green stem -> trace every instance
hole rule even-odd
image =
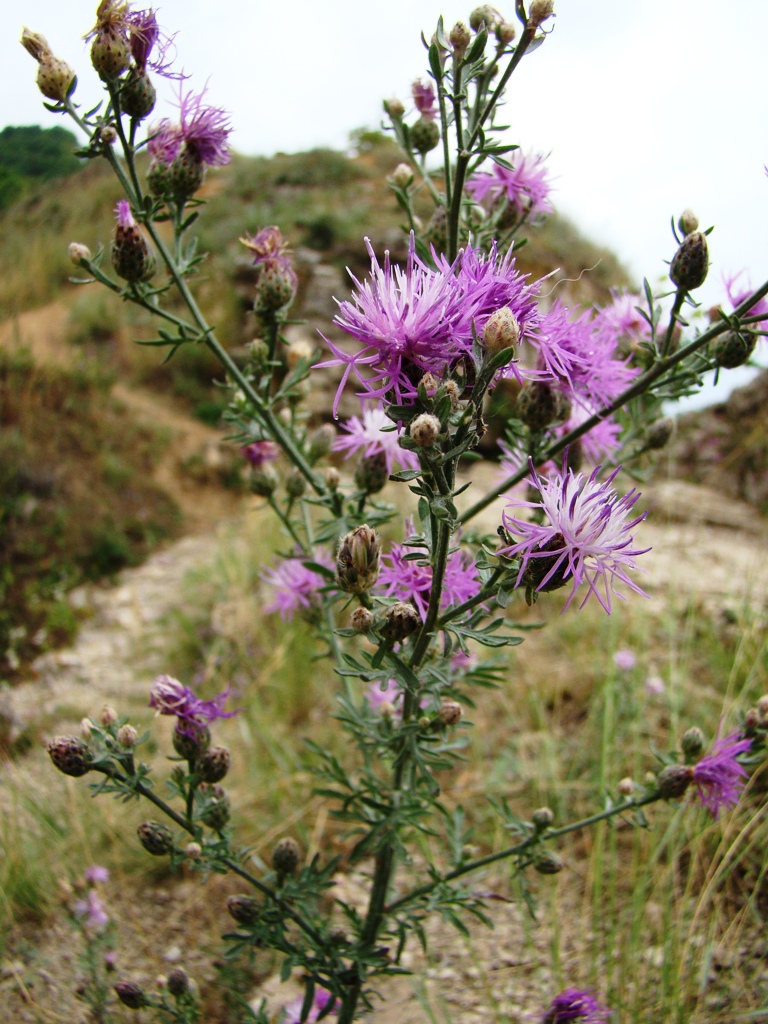
[[[541,456],[541,463],[548,461],[603,420],[612,415],[631,400],[645,392],[648,387],[671,369],[705,346],[721,334],[731,329],[726,322],[721,321],[675,353],[661,359],[652,367],[638,378],[612,402],[603,407],[577,427],[549,446]],[[523,466],[515,473],[509,476],[463,513],[459,518],[459,524],[463,525],[470,520],[508,490],[526,477],[529,471],[528,466]],[[740,304],[731,316],[741,317],[760,299],[768,293],[768,281]]]
[[[668,356],[671,348],[675,326],[678,321],[678,317],[687,293],[685,289],[678,288],[675,296],[665,337],[661,349],[661,355],[663,359]]]
[[[523,841],[496,853],[468,862],[439,878],[416,888],[386,907],[387,914],[391,914],[407,904],[428,894],[438,886],[496,862],[519,854],[542,841],[549,841],[631,810],[645,806],[663,799],[658,792],[639,799],[630,799],[609,809],[592,815],[557,829],[548,829],[545,834],[535,833]]]
[[[449,610],[438,619],[437,625],[440,627],[460,616],[466,611],[468,611],[487,600],[493,597],[495,593],[495,584],[505,571],[505,567],[498,566],[494,571],[488,582],[485,586],[478,594]]]

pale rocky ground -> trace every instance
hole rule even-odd
[[[214,488],[190,487],[179,467],[183,458],[196,451],[215,462],[218,435],[142,392],[119,387],[116,394],[134,414],[162,421],[174,435],[158,474],[187,511],[190,534],[148,559],[144,566],[124,571],[113,586],[90,586],[74,592],[71,599],[92,612],[72,647],[43,655],[35,665],[35,677],[2,695],[2,713],[20,730],[29,722],[43,719],[47,735],[71,731],[83,716],[96,714],[102,705],[145,702],[148,682],[165,669],[164,654],[169,617],[185,598],[185,580],[192,570],[200,577],[218,556],[217,524],[256,514],[254,499],[237,499]],[[766,522],[751,507],[706,489],[673,481],[648,488],[642,499],[651,514],[642,529],[642,541],[653,549],[641,562],[648,573],[639,581],[650,595],[664,599],[693,597],[714,614],[748,604],[765,611],[768,569]],[[432,955],[428,961],[414,951],[407,954],[415,975],[390,987],[388,1004],[370,1018],[377,1024],[414,1024],[430,1019],[416,992],[426,995],[439,1021],[486,1024],[490,1005],[517,1022],[536,1012],[548,981],[548,931],[542,927],[528,940],[516,905],[500,901],[489,904],[496,930],[474,929],[470,941],[434,921],[430,926]],[[10,959],[0,966],[0,1020],[79,1024],[84,1010],[72,996],[73,963],[66,924],[55,922],[34,940],[40,949],[32,985],[24,962]],[[190,939],[206,915],[197,880],[186,878],[167,886],[150,885],[141,909],[129,902],[124,908],[125,926],[137,955],[157,956],[156,933],[160,928],[162,970],[181,960],[204,979],[210,972],[210,957],[194,953]],[[47,345],[50,358],[57,358],[56,330],[50,326],[64,311],[49,306],[24,323],[39,348]],[[495,478],[495,466],[474,464],[470,502]],[[5,770],[6,782],[24,783],[24,763]],[[482,515],[484,524],[495,530],[501,505],[497,504]],[[361,879],[341,878],[347,897],[353,901]],[[42,762],[31,761],[31,787]],[[274,983],[266,983],[265,994],[275,991]],[[728,1020],[714,1011],[712,1019]]]

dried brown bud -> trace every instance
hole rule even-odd
[[[516,402],[516,415],[530,429],[536,431],[545,429],[551,424],[566,419],[569,411],[566,395],[542,381],[528,381],[519,392]]]
[[[217,746],[208,749],[199,759],[196,765],[196,772],[205,783],[216,783],[222,780],[228,773],[231,762],[230,753],[225,747]]]
[[[199,814],[199,819],[206,825],[215,831],[220,832],[226,825],[230,818],[231,809],[229,797],[222,786],[215,784],[210,784],[203,782],[198,788],[198,794],[204,799],[204,805]]]
[[[421,624],[421,619],[415,607],[409,603],[398,602],[388,607],[384,613],[384,622],[380,628],[381,636],[394,643],[405,639],[418,629]]]
[[[278,842],[274,850],[272,861],[274,870],[281,876],[290,875],[294,874],[300,862],[300,850],[296,841],[291,837],[285,837]]]
[[[617,787],[619,795],[627,798],[632,796],[634,792],[634,782],[631,777],[624,777],[619,782]]]
[[[182,967],[178,966],[171,969],[168,974],[166,983],[168,991],[176,998],[182,997],[188,993],[190,989],[189,979],[186,971]]]
[[[549,807],[545,806],[534,811],[532,815],[532,822],[538,831],[542,831],[551,826],[554,821],[554,814]]]
[[[454,700],[444,699],[441,704],[439,712],[439,720],[443,725],[452,726],[458,724],[462,717],[463,711],[461,704]]]
[[[259,918],[261,911],[261,906],[258,900],[249,895],[241,894],[243,895],[233,895],[227,899],[227,909],[231,917],[240,924],[247,925],[254,924]]]
[[[699,727],[691,727],[683,735],[681,739],[681,749],[687,760],[697,760],[704,747],[704,735],[702,731]]]
[[[173,848],[173,835],[170,829],[162,823],[150,820],[142,823],[137,827],[137,833],[141,843],[145,850],[154,856],[160,856],[168,854]]]
[[[460,21],[455,23],[449,35],[449,40],[453,48],[454,54],[457,59],[461,59],[464,55],[468,47],[471,40],[471,34],[469,29],[465,23]]]
[[[554,15],[554,0],[531,0],[528,15],[528,24],[529,28],[536,29],[546,20]]]
[[[534,863],[534,869],[540,873],[549,875],[559,873],[564,867],[562,859],[553,851],[544,849],[540,851]]]
[[[673,764],[666,767],[658,774],[657,785],[659,794],[664,800],[676,799],[684,795],[692,780],[692,768],[682,765]]]
[[[367,494],[373,494],[379,492],[385,485],[389,478],[386,455],[382,450],[363,457],[360,461],[355,472],[355,480],[356,486]]]
[[[140,1009],[147,1005],[147,999],[139,985],[133,982],[122,981],[117,983],[114,987],[114,990],[121,1002],[128,1007],[134,1009]]]
[[[415,444],[421,448],[431,448],[439,436],[441,429],[441,424],[439,419],[433,415],[428,413],[424,413],[414,418],[410,425],[410,435]]]
[[[175,752],[181,757],[191,762],[195,761],[210,745],[211,735],[208,727],[190,722],[181,723],[178,719],[172,735],[172,741]]]
[[[91,770],[92,755],[87,743],[82,739],[74,737],[58,736],[47,745],[48,753],[55,767],[64,774],[73,777],[79,777]]]
[[[341,589],[349,593],[362,594],[371,589],[378,577],[381,542],[377,533],[365,524],[356,528],[342,538],[337,555],[336,578]]]
[[[674,433],[675,429],[675,420],[669,417],[665,417],[654,422],[648,430],[646,437],[646,443],[650,449],[660,449],[666,446]]]
[[[367,609],[362,607],[357,607],[353,612],[350,619],[350,624],[356,633],[363,634],[367,633],[373,627],[374,617],[373,613]]]

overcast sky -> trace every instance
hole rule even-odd
[[[512,141],[550,155],[549,166],[556,181],[555,204],[597,242],[611,245],[636,279],[661,277],[674,248],[668,221],[689,206],[698,213],[703,226],[716,225],[709,242],[713,268],[700,296],[706,306],[720,300],[722,273],[747,268],[755,285],[768,277],[768,183],[763,168],[768,161],[768,91],[765,79],[765,48],[768,43],[768,2],[749,0],[727,6],[720,0],[556,0],[554,30],[540,49],[525,59],[513,78],[506,113]],[[246,154],[267,154],[326,146],[345,148],[351,129],[380,126],[382,98],[399,95],[407,103],[411,80],[426,73],[420,31],[430,35],[441,12],[448,27],[458,19],[468,20],[470,8],[437,0],[382,0],[372,4],[339,0],[248,3],[243,0],[160,0],[159,19],[167,31],[177,31],[178,64],[192,75],[191,84],[199,88],[209,79],[209,102],[232,111],[233,147]],[[34,63],[18,43],[23,23],[46,36],[53,50],[79,71],[78,101],[85,104],[99,96],[82,37],[96,21],[93,0],[5,0],[0,13],[0,62],[4,87],[0,92],[0,124],[64,124],[41,108]],[[514,4],[509,0],[499,9],[512,21]],[[173,116],[172,107],[160,103],[157,112]]]

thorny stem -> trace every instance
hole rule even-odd
[[[403,906],[428,894],[438,886],[493,863],[519,854],[541,842],[552,840],[618,815],[664,799],[657,791],[640,799],[632,798],[603,811],[569,824],[558,829],[549,829],[542,833],[534,833],[523,841],[496,853],[468,862],[437,879],[416,888],[386,907],[387,913],[391,914]]]
[[[541,456],[541,463],[546,462],[606,418],[610,416],[634,398],[644,393],[655,381],[720,335],[730,329],[729,324],[722,320],[675,353],[661,359],[652,367],[638,378],[612,402],[600,409],[577,427],[549,446]],[[489,505],[496,499],[527,476],[529,467],[524,466],[504,480],[458,517],[462,526]],[[768,293],[768,281],[741,303],[731,315],[731,319],[743,315]]]

